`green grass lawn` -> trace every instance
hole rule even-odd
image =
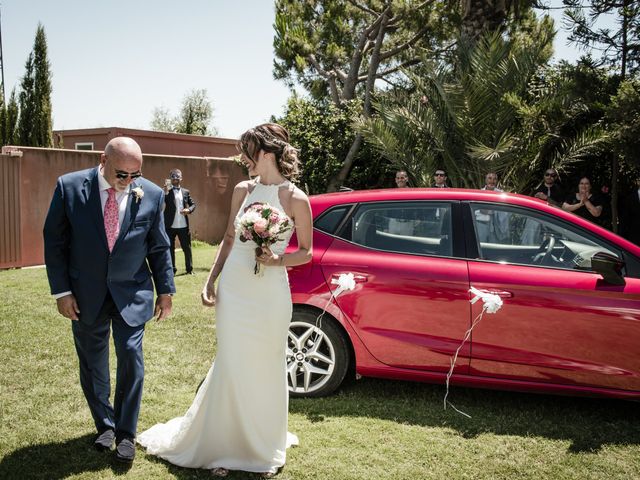
[[[640,403],[511,393],[452,387],[450,401],[474,417],[470,420],[449,409],[443,411],[444,386],[368,379],[349,384],[334,396],[320,399],[291,399],[289,429],[300,437],[300,446],[289,450],[287,466],[277,478],[286,479],[593,479],[640,479]],[[0,271],[2,298],[0,305],[0,478],[17,479],[97,479],[125,476],[132,479],[211,478],[208,472],[178,468],[145,454],[140,448],[131,470],[125,470],[112,461],[112,456],[92,450],[93,424],[79,385],[77,365],[69,321],[59,316],[49,292],[44,269]],[[194,249],[195,276],[178,276],[173,316],[163,323],[149,322],[144,341],[146,369],[145,387],[139,424],[140,432],[155,423],[183,414],[193,400],[194,392],[211,364],[216,349],[214,312],[200,305],[199,294],[214,255],[214,248],[202,246]],[[229,479],[258,478],[252,475],[234,472]],[[183,269],[183,257],[178,253],[179,274]]]

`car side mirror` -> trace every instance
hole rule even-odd
[[[595,253],[591,258],[591,269],[602,276],[605,282],[614,285],[625,285],[626,281],[622,275],[622,269],[625,265],[623,260],[614,255],[600,251]]]

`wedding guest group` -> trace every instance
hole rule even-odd
[[[175,291],[169,246],[162,214],[164,195],[161,188],[142,177],[143,156],[139,146],[132,138],[118,137],[108,142],[96,168],[69,173],[58,178],[44,226],[44,249],[46,268],[51,292],[56,300],[58,312],[69,320],[79,361],[80,383],[97,431],[94,443],[96,450],[110,451],[115,443],[115,459],[129,464],[134,459],[138,417],[143,388],[144,368],[142,345],[146,322],[155,316],[160,320],[170,316],[172,308],[172,295]],[[109,341],[112,333],[117,360],[115,393],[112,406],[110,398]],[[157,296],[154,302],[154,285]]]

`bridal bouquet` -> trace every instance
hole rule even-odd
[[[291,228],[290,221],[286,215],[278,209],[266,203],[255,202],[247,206],[239,220],[240,232],[239,240],[243,242],[254,241],[257,245],[255,254],[260,254],[262,246],[270,246],[284,239],[280,236]],[[256,262],[254,269],[254,274],[258,274],[260,270],[260,265]]]

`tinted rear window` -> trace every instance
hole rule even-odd
[[[336,230],[351,207],[351,205],[341,205],[343,206],[334,207],[323,213],[314,221],[314,227],[326,233],[334,234]]]

